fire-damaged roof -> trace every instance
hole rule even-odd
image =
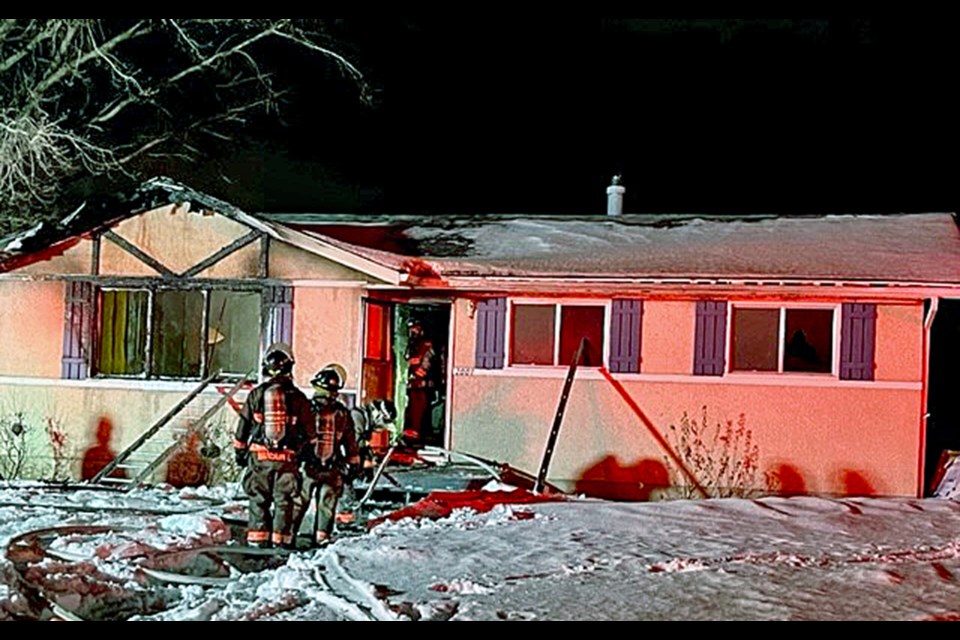
[[[960,285],[960,235],[954,214],[840,215],[781,217],[770,215],[734,216],[685,215],[555,216],[507,215],[418,217],[317,214],[249,214],[228,203],[166,178],[153,178],[131,194],[87,203],[55,225],[42,225],[0,240],[0,270],[14,268],[19,258],[135,214],[173,202],[191,202],[198,208],[216,211],[298,247],[347,262],[396,285],[408,276],[438,283],[437,278],[538,278],[696,280],[745,280],[846,281]]]
[[[960,283],[960,235],[954,213],[886,215],[834,215],[791,217],[763,216],[629,215],[612,217],[488,216],[441,218],[277,215],[265,217],[297,228],[310,235],[320,235],[367,249],[371,258],[400,265],[406,257],[424,259],[439,276],[706,279],[712,278],[871,281],[952,284]]]

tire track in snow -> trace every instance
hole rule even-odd
[[[372,586],[349,575],[343,568],[335,551],[327,549],[320,558],[327,572],[319,567],[314,569],[314,579],[326,590],[318,595],[318,599],[343,615],[353,620],[382,621],[395,621],[399,618],[379,599],[374,595]]]
[[[772,565],[781,564],[799,568],[816,567],[826,568],[849,564],[902,564],[911,563],[922,564],[931,563],[943,580],[953,579],[952,574],[949,579],[936,567],[944,560],[954,560],[960,558],[960,541],[954,541],[938,547],[926,547],[880,552],[857,554],[846,557],[820,556],[808,556],[797,554],[786,554],[778,551],[763,553],[747,553],[711,558],[676,558],[651,564],[647,570],[653,573],[671,573],[695,570],[718,569],[734,564],[759,565]]]

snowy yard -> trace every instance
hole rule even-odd
[[[112,531],[57,537],[49,547],[51,554],[27,562],[26,578],[64,608],[86,618],[125,618],[155,620],[366,620],[633,620],[905,620],[960,619],[960,503],[951,500],[778,498],[689,501],[626,504],[583,499],[528,505],[500,505],[485,514],[460,509],[443,520],[385,522],[365,535],[342,537],[329,548],[264,559],[262,571],[233,572],[233,578],[209,586],[162,584],[143,574],[141,563],[159,551],[225,543],[230,533],[221,516],[238,513],[245,503],[234,487],[190,493],[148,489],[126,495],[92,490],[61,491],[33,483],[0,484],[0,541],[4,550],[17,535],[48,527],[105,525]],[[23,581],[6,553],[0,563],[0,619],[49,617],[50,612]]]

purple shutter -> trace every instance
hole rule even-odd
[[[643,305],[641,300],[629,299],[613,299],[611,307],[610,351],[609,370],[613,373],[639,373],[640,367]]]
[[[876,323],[876,304],[862,304],[844,303],[842,307],[841,338],[840,380],[873,380],[875,364],[874,359]]]
[[[70,281],[66,283],[64,325],[61,378],[66,379],[86,379],[90,374],[90,367],[93,338],[93,318],[96,310],[95,287],[91,282],[74,282]]]
[[[501,297],[481,300],[477,303],[476,312],[477,327],[475,367],[479,369],[500,369],[504,368],[506,305],[506,299]]]
[[[285,286],[266,286],[263,292],[263,349],[276,342],[282,342],[292,347],[293,307],[293,287]]]
[[[694,375],[723,376],[725,365],[727,301],[697,301],[696,313],[695,349],[694,360]]]

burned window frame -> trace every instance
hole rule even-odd
[[[603,341],[599,363],[590,365],[579,364],[581,368],[598,369],[608,366],[610,338],[610,324],[612,299],[579,299],[563,298],[559,299],[539,298],[508,298],[507,303],[504,337],[505,369],[567,369],[571,363],[561,361],[560,356],[563,326],[562,319],[562,311],[564,307],[592,307],[602,309],[603,315],[600,328]],[[515,308],[519,306],[554,306],[552,348],[552,362],[547,364],[514,363],[514,338]]]
[[[259,358],[262,335],[262,316],[263,312],[262,291],[258,288],[222,286],[178,287],[143,283],[145,284],[100,284],[96,299],[97,314],[93,339],[95,344],[91,367],[93,371],[93,377],[100,379],[133,379],[171,381],[190,381],[204,379],[212,373],[210,369],[210,359],[206,347],[209,338],[211,326],[211,297],[214,292],[241,294],[255,294],[259,297],[258,314],[252,319],[256,324],[255,360]],[[155,333],[158,320],[156,312],[157,294],[162,292],[199,293],[202,297],[202,305],[199,336],[199,375],[176,375],[158,374],[155,359]],[[143,372],[134,374],[103,373],[100,369],[103,344],[104,319],[103,315],[104,293],[114,291],[138,292],[147,294]],[[222,371],[231,374],[246,374],[248,371]]]
[[[782,302],[741,302],[731,301],[728,305],[726,333],[727,354],[726,361],[726,374],[737,376],[756,376],[771,375],[831,377],[838,379],[840,374],[841,304],[837,303],[797,302],[786,303]],[[788,338],[786,334],[787,314],[791,311],[828,311],[832,313],[830,331],[831,342],[830,349],[830,372],[789,370],[784,368]],[[777,369],[771,370],[735,369],[736,340],[735,315],[737,310],[755,310],[778,311],[777,322]]]

